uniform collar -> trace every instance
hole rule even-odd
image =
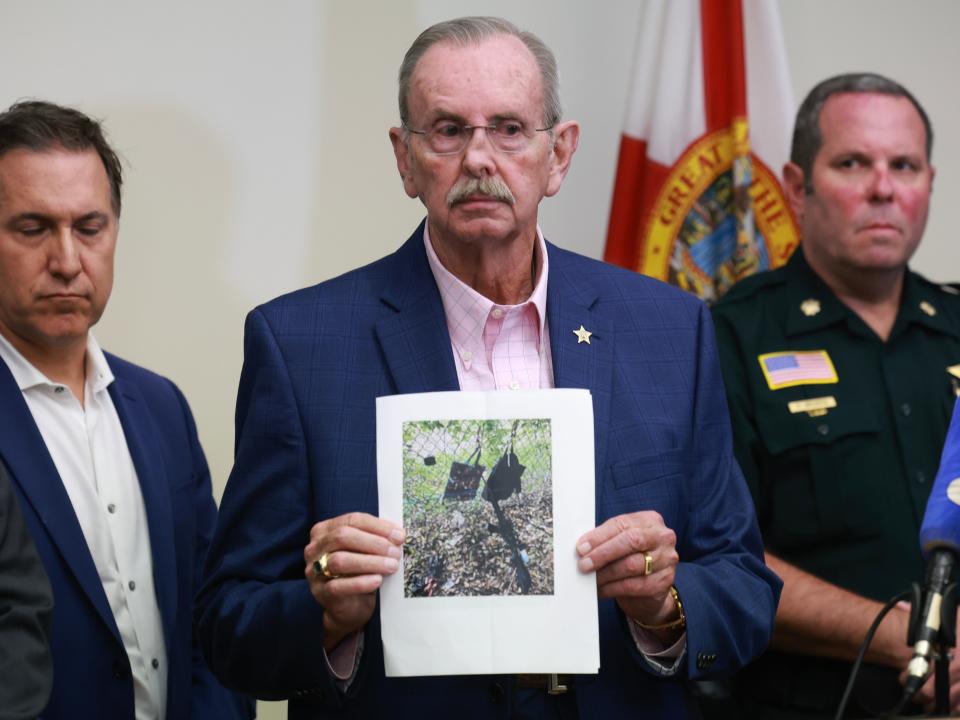
[[[896,322],[892,331],[891,338],[901,332],[911,323],[920,325],[935,331],[960,338],[960,330],[949,322],[942,304],[943,294],[936,285],[924,280],[918,275],[908,270],[906,274],[901,305]]]
[[[810,267],[803,254],[802,246],[792,255],[785,269],[787,281],[787,313],[785,325],[788,336],[814,331],[839,322],[847,322],[852,331],[873,334],[854,312],[845,306]],[[918,275],[906,269],[900,307],[891,334],[892,339],[912,323],[960,338],[960,332],[950,324],[940,306],[941,300],[935,286],[926,282]]]
[[[814,331],[833,324],[845,321],[852,312],[839,301],[831,290],[810,267],[803,256],[802,245],[790,258],[785,269],[787,292],[787,305],[785,323],[787,335],[794,335]]]

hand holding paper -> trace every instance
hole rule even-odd
[[[676,608],[669,590],[674,581],[675,571],[679,558],[675,548],[676,538],[674,531],[666,527],[661,516],[652,510],[615,516],[581,537],[576,547],[581,557],[577,567],[583,572],[596,571],[598,594],[601,598],[615,598],[625,614],[645,625],[660,625],[675,620]]]
[[[394,573],[398,568],[404,534],[400,525],[363,513],[349,513],[315,524],[310,533],[310,541],[304,550],[305,574],[314,598],[324,609],[324,648],[329,651],[346,636],[363,628],[372,616],[376,602],[376,592],[382,584],[384,576]]]

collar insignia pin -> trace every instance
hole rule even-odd
[[[801,312],[807,317],[815,317],[821,310],[821,305],[818,299],[810,298],[803,301],[800,305]]]
[[[919,305],[920,310],[930,317],[936,317],[937,311],[933,305],[928,302],[929,301],[923,300]]]
[[[592,334],[591,332],[587,330],[581,325],[578,330],[573,330],[573,333],[577,336],[578,340],[578,344],[583,343],[590,344],[590,338]]]

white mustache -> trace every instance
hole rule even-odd
[[[496,178],[485,176],[479,179],[475,178],[459,181],[449,192],[446,200],[448,208],[473,196],[481,195],[513,205],[515,201],[513,194],[504,182]]]

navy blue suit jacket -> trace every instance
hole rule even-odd
[[[106,357],[116,380],[109,387],[138,477],[146,509],[153,560],[154,579],[166,643],[168,667],[167,717],[173,720],[188,718],[244,718],[253,716],[252,701],[225,690],[209,672],[194,641],[192,620],[193,602],[216,517],[209,472],[185,398],[170,381],[112,355]],[[50,642],[54,663],[54,686],[44,718],[132,719],[134,715],[134,697],[129,662],[110,607],[73,507],[37,426],[7,365],[0,359],[0,456],[8,467],[26,520],[53,588],[54,606]]]
[[[485,676],[385,678],[377,614],[366,629],[360,674],[344,696],[328,675],[322,648],[322,612],[305,583],[303,550],[313,523],[351,511],[377,512],[375,449],[375,398],[382,395],[459,389],[442,302],[426,259],[421,228],[393,255],[320,285],[286,295],[252,311],[246,322],[245,357],[237,402],[235,467],[228,483],[198,605],[200,638],[213,670],[228,684],[265,698],[290,698],[290,717],[508,717],[509,693],[491,693],[491,686],[507,679]],[[698,300],[664,284],[550,246],[547,311],[556,387],[589,388],[594,403],[597,524],[622,513],[655,508],[676,532],[680,560],[675,581],[687,612],[687,658],[674,678],[659,677],[637,651],[621,612],[612,600],[599,602],[601,667],[599,675],[578,677],[575,695],[583,717],[685,717],[690,709],[685,679],[710,672],[731,672],[761,652],[769,641],[780,583],[765,567],[751,500],[731,451],[731,435],[709,314]],[[590,344],[579,344],[573,331],[582,325],[593,333]]]

